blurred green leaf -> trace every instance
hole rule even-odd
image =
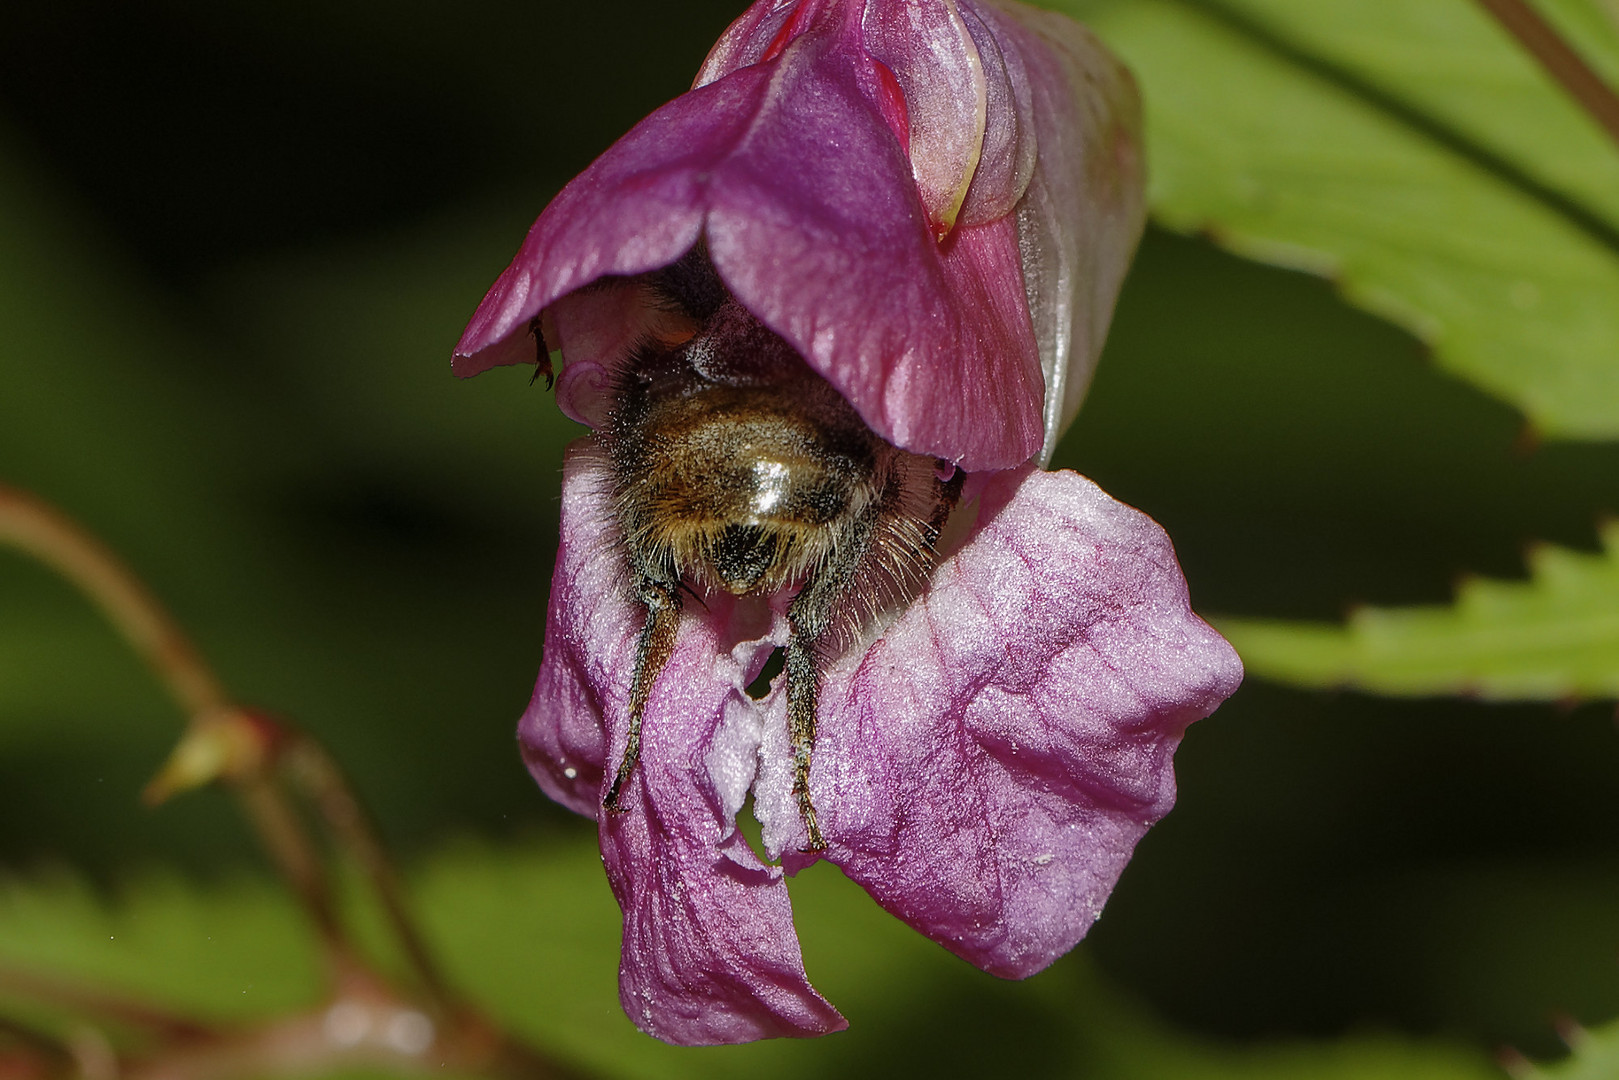
[[[1439,1042],[1365,1036],[1333,1042],[1225,1046],[1175,1032],[1112,989],[1080,953],[1026,983],[1006,983],[978,972],[884,914],[857,887],[823,864],[793,882],[798,921],[812,978],[850,1016],[851,1031],[811,1042],[783,1041],[695,1050],[668,1047],[636,1032],[618,1007],[616,988],[619,918],[593,844],[581,836],[535,849],[466,845],[441,852],[414,874],[416,903],[454,981],[493,1014],[549,1052],[612,1077],[818,1077],[841,1074],[975,1077],[996,1073],[1085,1077],[1096,1080],[1284,1078],[1481,1080],[1496,1074],[1483,1053]],[[199,886],[172,876],[147,877],[104,898],[65,875],[47,875],[0,886],[0,964],[65,975],[153,998],[178,1011],[214,1019],[246,1019],[318,1002],[314,958],[295,909],[279,890],[250,878]]]
[[[1610,1080],[1619,1074],[1619,1023],[1611,1023],[1593,1030],[1578,1028],[1565,1032],[1572,1054],[1563,1061],[1550,1065],[1520,1067],[1512,1070],[1514,1080]]]
[[[36,975],[48,975],[77,986],[139,997],[154,1004],[208,1022],[254,1018],[313,1004],[318,1000],[318,964],[311,933],[285,896],[257,878],[242,876],[203,887],[171,872],[149,873],[112,892],[99,892],[73,873],[58,871],[0,878],[0,968]],[[15,996],[0,977],[0,1000],[15,1005]]]
[[[1280,620],[1220,619],[1218,626],[1236,646],[1251,674],[1310,687],[1346,686],[1395,695],[1463,694],[1490,700],[1566,700],[1584,697],[1619,697],[1619,523],[1604,528],[1605,554],[1594,556],[1545,545],[1530,553],[1531,580],[1526,584],[1472,580],[1461,585],[1454,606],[1356,610],[1345,627]]]
[[[1065,0],[1056,5],[1089,21],[1129,62],[1142,82],[1146,108],[1151,203],[1159,221],[1184,232],[1203,232],[1238,253],[1334,277],[1350,300],[1407,328],[1432,347],[1439,364],[1520,408],[1544,434],[1568,438],[1619,438],[1619,150],[1476,5],[1459,0]],[[1619,32],[1584,2],[1563,0],[1555,8],[1561,25],[1609,76],[1619,75]]]

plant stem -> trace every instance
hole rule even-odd
[[[1481,6],[1507,30],[1609,135],[1619,145],[1619,97],[1544,18],[1524,0],[1478,0]]]
[[[0,539],[51,567],[88,597],[157,676],[188,716],[191,727],[232,708],[220,682],[165,609],[113,552],[66,515],[29,494],[0,483]],[[349,951],[342,937],[322,863],[287,798],[268,777],[251,775],[240,777],[236,785],[242,805],[274,863],[309,911],[335,968],[347,964]]]
[[[18,969],[0,964],[0,988],[10,994],[46,1003],[98,1024],[119,1026],[138,1030],[150,1036],[174,1039],[198,1038],[207,1034],[207,1028],[189,1019],[115,992],[103,990],[58,977]],[[15,1022],[0,1020],[0,1030],[16,1028]]]
[[[17,1046],[32,1059],[41,1064],[43,1074],[50,1075],[65,1073],[72,1063],[73,1056],[70,1048],[52,1036],[15,1020],[0,1016],[0,1046],[9,1041]],[[0,1053],[0,1075],[11,1075],[4,1069],[6,1057]]]
[[[121,1061],[98,1031],[88,1029],[84,1046],[56,1045],[0,1018],[0,1030],[32,1057],[47,1055],[75,1062],[80,1072],[123,1076],[131,1080],[196,1080],[221,1075],[323,1071],[347,1065],[434,1072],[445,1066],[523,1080],[579,1076],[512,1039],[453,997],[407,910],[400,881],[371,822],[335,760],[312,737],[231,703],[217,678],[160,604],[111,551],[60,512],[27,494],[0,484],[0,544],[12,544],[58,571],[93,601],[164,683],[189,717],[187,730],[174,775],[160,774],[147,795],[158,798],[213,779],[233,786],[271,859],[314,923],[327,959],[332,994],[320,1009],[234,1032],[205,1028],[123,999],[0,968],[0,986],[159,1035],[161,1050]],[[354,858],[374,889],[412,970],[429,1017],[372,971],[349,941],[337,912],[323,859],[285,783],[308,802],[337,848]]]
[[[399,879],[372,822],[336,762],[318,742],[298,732],[282,757],[288,775],[314,806],[341,849],[346,849],[357,861],[381,903],[393,931],[428,999],[441,1009],[450,1006],[450,994],[437,965],[409,913]]]
[[[353,951],[348,944],[339,919],[325,867],[307,835],[295,809],[270,778],[244,778],[236,783],[239,798],[272,860],[316,927],[332,977],[336,978],[354,962]]]
[[[47,564],[80,589],[94,603],[161,680],[188,717],[224,707],[227,699],[222,687],[166,611],[109,549],[57,510],[30,495],[0,483],[0,541],[7,542]]]

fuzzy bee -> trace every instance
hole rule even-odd
[[[783,651],[794,794],[812,852],[826,848],[808,788],[822,670],[881,614],[915,596],[937,563],[939,533],[960,495],[964,474],[951,463],[897,449],[873,433],[847,401],[784,341],[731,299],[699,248],[676,264],[643,278],[660,325],[616,363],[609,421],[597,434],[611,464],[613,500],[632,592],[646,614],[636,648],[626,749],[603,802],[607,809],[621,812],[620,793],[634,772],[639,752],[643,715],[654,684],[673,651],[685,595],[700,603],[705,590],[766,597],[796,589],[787,611],[790,634]]]

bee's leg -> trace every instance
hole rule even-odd
[[[784,651],[787,678],[788,728],[794,768],[792,791],[807,833],[807,852],[824,851],[826,844],[809,791],[809,773],[817,729],[818,706],[823,662],[821,644],[827,638],[851,584],[857,580],[862,565],[887,522],[900,512],[904,494],[896,477],[890,477],[881,497],[851,527],[835,555],[809,578],[789,608],[790,635]],[[930,572],[937,557],[933,546],[960,497],[966,474],[941,460],[934,467],[932,511],[922,523],[913,557],[921,573]]]
[[[809,791],[809,774],[817,727],[817,714],[823,662],[820,645],[832,626],[836,612],[871,543],[875,514],[870,514],[854,526],[837,554],[808,579],[788,609],[790,632],[784,651],[787,692],[788,729],[794,767],[792,791],[806,830],[808,852],[821,852],[827,847]]]
[[[812,752],[816,734],[820,673],[814,645],[795,625],[785,648],[785,671],[787,675],[788,728],[793,757],[793,792],[807,835],[806,851],[819,852],[826,848],[809,790],[809,774]]]
[[[624,755],[603,803],[606,810],[622,812],[625,808],[618,802],[621,790],[633,772],[639,756],[644,711],[654,682],[672,653],[680,620],[681,601],[675,584],[656,581],[643,576],[637,586],[637,594],[647,612],[646,620],[638,640],[629,707],[629,728]]]

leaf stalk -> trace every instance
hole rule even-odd
[[[1592,118],[1604,129],[1615,144],[1619,146],[1619,94],[1598,75],[1550,23],[1524,0],[1478,0],[1479,4],[1505,28]]]

